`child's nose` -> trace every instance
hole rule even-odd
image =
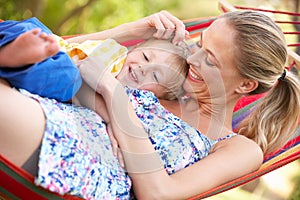
[[[145,75],[145,72],[142,65],[140,64],[136,64],[138,63],[134,64],[131,66],[131,67],[136,70],[138,71],[143,75]]]
[[[145,75],[145,69],[144,71],[143,65],[139,64],[138,67],[142,75]]]
[[[133,63],[132,65],[131,63],[131,67],[135,69],[141,69],[141,65],[137,63]]]

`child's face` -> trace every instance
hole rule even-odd
[[[174,71],[176,67],[169,66],[170,60],[168,62],[168,59],[171,54],[165,50],[153,47],[150,48],[148,47],[145,48],[141,47],[129,52],[123,67],[118,75],[117,79],[124,85],[132,87],[151,91],[159,98],[163,96],[166,92],[172,78],[174,79],[174,76],[178,76],[178,72]]]

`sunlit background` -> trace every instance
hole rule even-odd
[[[181,19],[185,19],[214,16],[218,15],[222,12],[218,8],[218,0],[0,0],[0,19],[7,20],[20,20],[35,16],[38,18],[57,35],[68,35],[81,34],[104,30],[126,22],[141,18],[155,12],[162,10],[167,10]],[[299,160],[287,165],[251,182],[243,186],[215,196],[207,199],[238,200],[244,199],[261,200],[296,200],[300,199],[300,164]],[[233,5],[245,5],[251,7],[258,7],[297,12],[299,8],[299,0],[227,0]],[[291,40],[297,40],[297,38],[292,38]]]

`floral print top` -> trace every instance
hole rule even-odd
[[[152,92],[127,88],[127,93],[138,117],[147,133],[155,149],[160,156],[166,170],[170,174],[171,174],[192,164],[200,160],[208,155],[214,145],[219,141],[237,135],[235,134],[230,134],[223,138],[216,140],[212,140],[208,138],[193,127],[168,111],[161,105],[156,97]]]

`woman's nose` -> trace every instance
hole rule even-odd
[[[187,63],[190,65],[196,66],[200,66],[201,65],[201,61],[203,58],[203,51],[200,49],[198,50],[187,58]]]

